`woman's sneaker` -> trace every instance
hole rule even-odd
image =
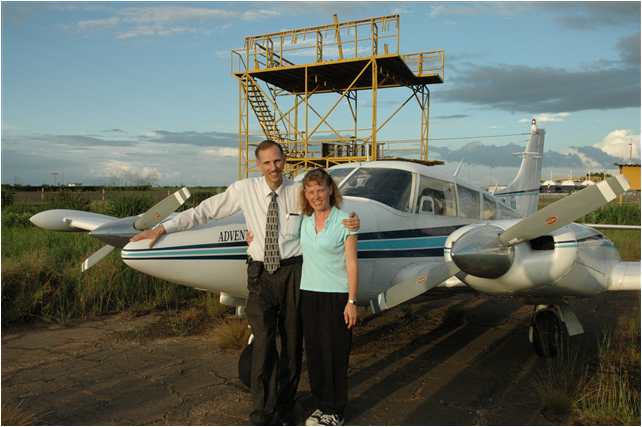
[[[318,426],[323,425],[320,423],[321,419],[324,415],[324,414],[320,409],[316,409],[306,420],[305,425],[308,426]]]
[[[343,418],[337,414],[323,414],[320,419],[319,425],[324,426],[341,426],[345,423]]]

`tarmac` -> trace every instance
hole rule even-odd
[[[437,289],[378,316],[366,316],[355,330],[350,365],[350,400],[346,416],[349,425],[555,425],[569,423],[573,420],[545,416],[534,384],[546,362],[535,355],[528,340],[528,326],[532,308],[515,299],[486,297],[470,291],[464,292]],[[158,320],[159,313],[134,318],[116,315],[65,326],[43,324],[2,329],[2,405],[12,405],[32,414],[38,424],[57,425],[247,425],[251,397],[237,378],[238,350],[219,350],[212,337],[212,328],[193,336],[151,339],[147,341],[115,339],[124,332]],[[570,339],[571,344],[593,351],[600,334],[614,328],[621,316],[639,315],[640,296],[622,293],[571,302],[587,333]],[[300,424],[315,407],[304,370],[297,398],[297,414]]]

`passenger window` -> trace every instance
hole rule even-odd
[[[361,197],[378,201],[398,210],[403,211],[408,211],[410,203],[410,195],[412,183],[412,176],[410,172],[396,169],[374,168],[360,168],[346,180],[342,184],[340,188],[343,195]]]
[[[460,185],[456,188],[458,188],[459,200],[459,216],[462,217],[478,219],[480,218],[480,196],[479,192],[470,189]]]
[[[420,176],[420,181],[417,202],[417,213],[451,216],[456,216],[455,188],[454,184],[442,181],[432,178],[424,176]]]
[[[485,194],[483,196],[483,202],[482,219],[487,220],[492,219],[496,219],[497,215],[496,214],[497,209],[496,207],[496,203],[489,195]]]

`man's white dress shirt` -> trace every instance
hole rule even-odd
[[[210,220],[223,218],[242,211],[249,231],[253,233],[253,240],[248,249],[248,253],[255,261],[264,261],[264,255],[267,211],[270,201],[271,190],[264,177],[256,177],[238,181],[229,186],[226,191],[206,199],[195,208],[184,211],[163,224],[167,233],[186,230],[196,225],[205,224]],[[279,241],[280,259],[285,259],[302,254],[299,242],[299,230],[301,218],[300,196],[301,184],[292,182],[284,178],[282,184],[276,191],[279,210]]]

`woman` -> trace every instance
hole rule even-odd
[[[303,179],[301,203],[304,216],[301,223],[300,241],[303,253],[303,267],[300,287],[304,342],[310,386],[319,407],[306,419],[306,425],[343,425],[344,419],[343,413],[347,402],[347,371],[352,338],[352,330],[357,320],[356,298],[358,285],[357,237],[343,226],[341,221],[350,215],[339,209],[342,199],[337,187],[330,175],[322,169],[315,169],[308,172]]]

